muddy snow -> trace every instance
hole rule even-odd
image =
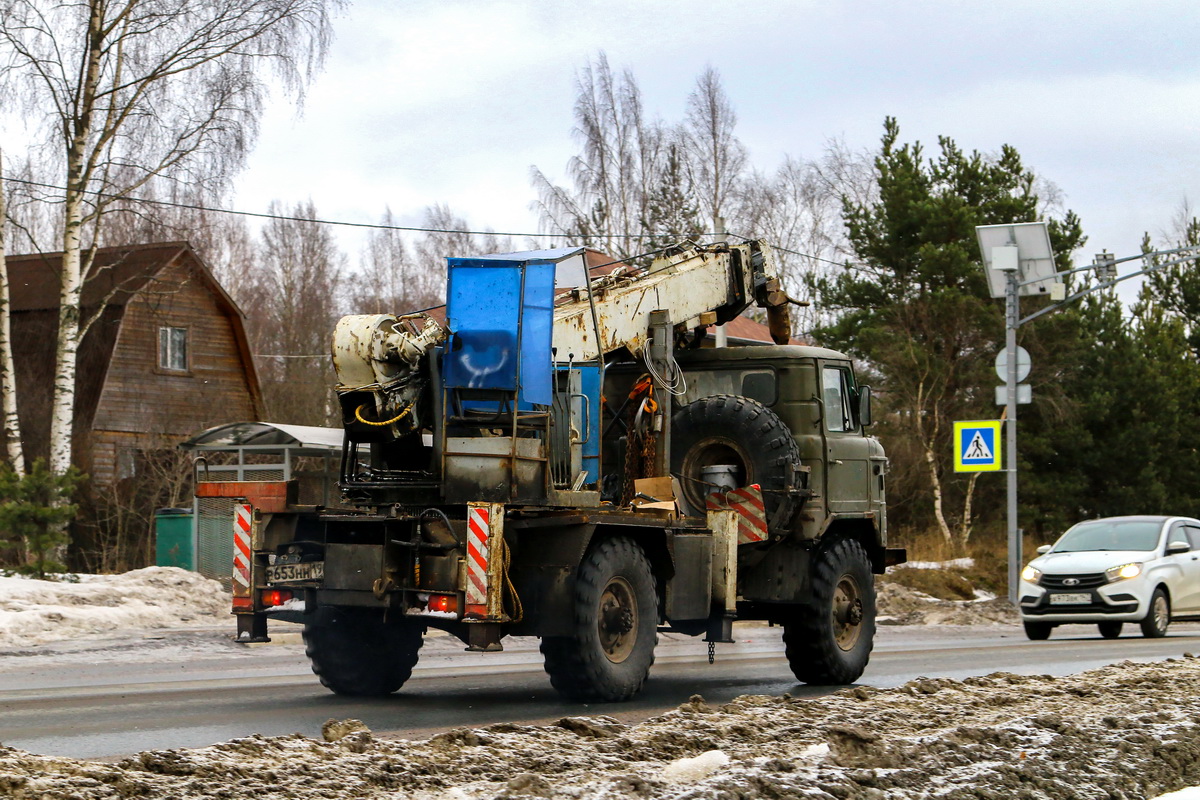
[[[893,800],[904,798],[1147,798],[1200,782],[1200,660],[1190,657],[1153,664],[1125,663],[1062,679],[999,674],[960,681],[927,677],[893,689],[850,688],[822,698],[747,696],[713,707],[698,696],[671,712],[631,726],[604,716],[567,717],[543,728],[505,724],[453,730],[420,742],[381,740],[355,720],[330,721],[322,741],[298,736],[245,738],[194,750],[149,751],[113,764],[44,757],[0,747],[0,796],[23,800],[47,798],[249,798],[299,800],[366,798],[419,798],[423,800],[473,800],[477,798],[809,798]]]
[[[901,585],[880,580],[877,584],[877,614],[879,625],[970,625],[1015,624],[1019,622],[1019,615],[1007,599],[982,594],[974,600],[966,601],[942,600]]]
[[[631,726],[602,715],[568,717],[543,727],[504,724],[445,732],[425,741],[399,741],[376,736],[358,720],[329,720],[321,738],[254,736],[190,750],[147,751],[114,764],[41,756],[0,745],[0,797],[28,800],[68,798],[252,798],[298,800],[369,798],[444,800],[540,798],[712,798],[818,798],[892,800],[911,798],[1151,798],[1184,788],[1173,800],[1198,800],[1200,779],[1200,659],[1190,656],[1152,664],[1125,663],[1069,677],[997,675],[969,679],[921,678],[894,689],[850,688],[819,698],[745,696],[718,707],[698,696],[671,712]],[[0,578],[0,659],[20,655],[14,647],[58,640],[110,638],[124,631],[229,626],[228,597],[213,581],[173,568],[151,568],[116,576],[83,576],[77,584]],[[879,612],[883,624],[1011,624],[1016,618],[1005,602],[987,598],[964,602],[941,601],[883,581]],[[134,658],[139,647],[118,649]]]

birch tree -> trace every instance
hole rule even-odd
[[[603,244],[614,255],[624,258],[639,251],[636,237],[646,216],[648,198],[659,180],[667,134],[662,125],[646,119],[639,87],[629,70],[616,77],[602,52],[594,65],[589,63],[576,78],[575,125],[574,134],[581,146],[581,152],[569,160],[567,172],[572,184],[569,188],[554,184],[537,166],[532,169],[533,183],[539,198],[535,206],[540,215],[543,229],[548,233],[568,234],[576,244]]]
[[[691,155],[694,172],[693,180],[697,188],[702,213],[714,223],[730,215],[731,207],[747,164],[747,150],[734,133],[737,117],[732,105],[721,84],[718,72],[709,65],[698,78],[694,89],[689,96],[683,129],[685,142]]]
[[[50,467],[55,474],[65,473],[72,459],[76,360],[80,343],[95,315],[88,316],[80,301],[104,211],[112,202],[131,197],[154,180],[171,180],[215,191],[241,166],[256,137],[258,120],[269,89],[276,85],[298,100],[325,56],[330,37],[330,13],[345,0],[75,0],[0,0],[0,94],[16,101],[14,108],[39,126],[40,158],[55,169],[59,177],[44,176],[44,183],[61,185],[62,251],[59,322],[51,408]]]
[[[273,200],[268,213],[277,216],[264,227],[259,261],[260,299],[254,305],[256,312],[247,319],[247,328],[258,362],[268,417],[277,422],[326,426],[333,420],[332,388],[335,382],[329,355],[331,334],[341,313],[339,296],[346,259],[329,228],[310,221],[317,219],[317,211],[311,200],[288,209]]]
[[[501,237],[487,229],[478,234],[465,233],[471,228],[465,219],[456,215],[450,207],[444,204],[436,204],[425,208],[422,226],[431,230],[417,240],[414,247],[415,258],[409,279],[412,283],[411,298],[423,304],[414,307],[426,307],[444,302],[447,278],[445,257],[461,257],[513,251],[515,247],[509,237]]]
[[[25,469],[21,431],[17,408],[17,396],[15,380],[15,366],[11,344],[11,299],[6,258],[7,254],[7,233],[8,227],[7,194],[3,170],[3,152],[0,150],[0,408],[3,418],[3,431],[6,443],[6,457],[11,468],[18,477],[23,477]]]

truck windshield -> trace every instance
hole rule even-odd
[[[1135,520],[1098,520],[1078,524],[1066,532],[1052,548],[1052,552],[1115,551],[1152,551],[1157,547],[1162,526],[1161,521]]]

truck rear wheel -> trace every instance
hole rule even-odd
[[[311,666],[323,685],[337,694],[353,696],[385,696],[398,690],[410,677],[423,641],[424,626],[405,620],[394,622],[385,621],[380,611],[367,609],[334,609],[317,622],[305,625],[303,636]]]
[[[575,583],[574,612],[574,635],[566,637],[543,637],[541,645],[545,669],[554,688],[567,699],[582,702],[611,702],[629,699],[639,692],[653,663],[657,624],[657,605],[654,579],[648,559],[640,546],[628,537],[606,538],[590,549],[579,568]]]
[[[851,539],[839,539],[836,543],[815,553],[813,563],[813,599],[816,606],[798,608],[784,625],[785,654],[796,679],[809,684],[834,685],[853,683],[863,674],[872,650],[875,630],[875,587],[867,553],[860,543]]]

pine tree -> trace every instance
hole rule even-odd
[[[66,566],[54,559],[54,553],[67,543],[66,523],[74,518],[77,506],[68,502],[83,477],[74,466],[62,474],[54,474],[47,467],[44,460],[38,459],[24,476],[7,466],[0,467],[0,535],[13,550],[24,551],[17,569],[45,580],[47,573],[62,572]]]
[[[1032,221],[1041,215],[1034,174],[1024,167],[1016,150],[1006,145],[995,158],[962,151],[951,138],[940,137],[938,155],[927,160],[920,143],[900,144],[898,122],[888,117],[876,166],[878,197],[868,203],[844,199],[845,222],[856,262],[833,276],[812,278],[809,285],[820,306],[835,316],[831,323],[813,332],[817,340],[853,354],[877,374],[872,376],[886,409],[878,425],[893,460],[892,519],[902,525],[935,526],[947,541],[967,541],[973,524],[970,511],[978,478],[951,473],[952,421],[994,417],[992,360],[1004,338],[1003,305],[989,297],[974,230],[977,225]],[[1050,226],[1061,270],[1083,239],[1078,219],[1071,214]]]
[[[700,221],[698,209],[678,145],[673,144],[668,146],[661,173],[656,186],[650,192],[640,226],[650,237],[643,242],[643,250],[650,252],[686,240],[696,241],[704,230]]]

